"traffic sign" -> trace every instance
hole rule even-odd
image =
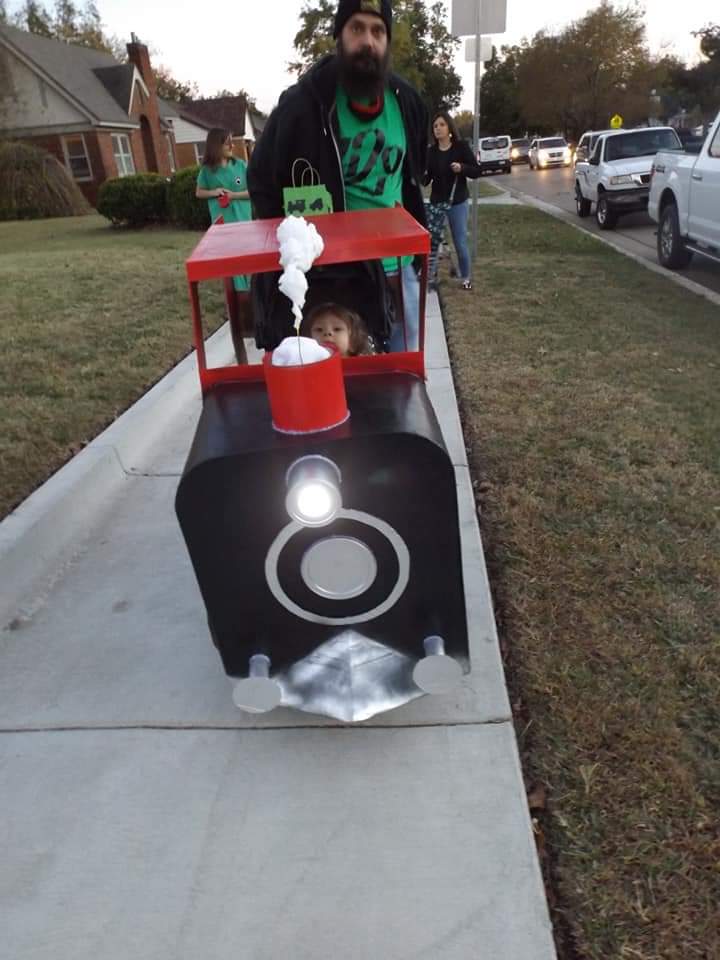
[[[622,128],[624,120],[619,114],[615,114],[610,120],[610,124],[611,128],[615,130]]]
[[[455,36],[478,36],[478,4],[481,4],[480,15],[480,34],[502,34],[506,32],[507,16],[507,0],[452,0],[451,23],[451,33]]]
[[[493,46],[491,37],[481,37],[480,54],[480,58],[481,62],[486,63],[492,59]],[[477,41],[475,36],[465,38],[465,60],[473,64],[476,60],[476,47]]]

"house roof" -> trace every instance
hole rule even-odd
[[[119,64],[112,55],[101,51],[40,36],[6,25],[0,25],[0,42],[5,42],[10,50],[18,53],[41,73],[56,84],[89,114],[96,122],[127,125],[130,121],[128,110],[135,68],[130,64]]]
[[[241,96],[226,96],[214,98],[204,98],[187,101],[187,109],[193,116],[188,118],[207,126],[223,127],[238,137],[246,135],[246,122],[247,104],[245,98]]]

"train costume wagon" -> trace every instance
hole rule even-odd
[[[207,612],[210,633],[233,685],[233,702],[247,712],[262,712],[284,705],[349,721],[362,720],[425,694],[450,691],[470,666],[454,469],[426,390],[424,358],[425,280],[421,282],[419,350],[344,358],[333,352],[322,362],[275,367],[272,349],[291,330],[288,303],[273,298],[279,267],[278,220],[212,225],[187,262],[203,408],[176,497],[176,510]],[[309,295],[361,306],[370,329],[382,329],[382,298],[361,272],[383,257],[422,256],[427,267],[429,236],[403,208],[329,214],[311,219],[325,244],[309,275]],[[263,363],[207,368],[198,284],[240,274],[254,274],[259,346],[267,348]]]

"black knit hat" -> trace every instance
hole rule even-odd
[[[374,14],[382,18],[386,27],[388,39],[391,39],[392,27],[392,6],[390,0],[340,0],[335,17],[333,37],[337,38],[347,21],[356,13],[365,13]]]

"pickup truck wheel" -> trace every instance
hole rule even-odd
[[[679,269],[688,265],[692,257],[692,253],[684,246],[681,238],[677,205],[673,202],[669,202],[664,208],[661,214],[659,227],[657,235],[657,249],[658,259],[661,265],[669,269]]]
[[[583,196],[581,189],[578,183],[576,183],[575,192],[576,208],[578,217],[585,218],[589,216],[591,212],[592,203]]]
[[[605,193],[599,193],[596,208],[596,220],[598,225],[601,230],[611,230],[615,228],[617,221],[617,215],[610,209]]]

